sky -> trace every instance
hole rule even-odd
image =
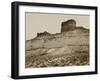
[[[60,14],[56,13],[58,14],[44,13],[40,13],[36,12],[38,13],[30,12],[26,12],[25,15],[25,20],[26,24],[25,22],[26,30],[26,40],[28,40],[32,39],[37,36],[37,32],[38,33],[46,31],[53,34],[56,33],[60,33],[61,31],[61,23],[70,19],[74,19],[76,21],[76,25],[78,26],[82,26],[88,29],[89,29],[90,25],[89,27],[90,22],[90,18],[89,15],[85,15],[73,14]]]

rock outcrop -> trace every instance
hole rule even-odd
[[[72,19],[69,20],[64,22],[62,22],[61,27],[61,32],[70,31],[76,28],[76,21]]]
[[[45,31],[41,33],[37,33],[37,37],[40,36],[47,35],[51,35],[49,32]]]

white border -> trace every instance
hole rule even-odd
[[[33,75],[48,74],[67,73],[80,72],[95,71],[95,47],[94,49],[95,45],[95,14],[94,10],[78,9],[64,8],[60,8],[44,7],[28,6],[20,6],[19,9],[19,74],[20,76],[27,75]],[[48,68],[31,68],[25,69],[25,12],[38,12],[49,13],[53,13],[68,14],[77,14],[90,15],[90,66],[73,66],[61,67],[57,67],[53,68],[55,67],[50,68],[52,67]]]

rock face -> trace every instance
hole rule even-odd
[[[72,19],[69,20],[64,22],[62,22],[61,27],[61,32],[70,31],[76,28],[76,21]]]
[[[38,36],[35,38],[31,40],[26,41],[26,54],[25,58],[26,58],[25,62],[25,66],[26,68],[33,67],[49,67],[60,66],[64,66],[81,65],[85,65],[89,64],[89,30],[86,29],[82,27],[76,28],[78,27],[74,27],[76,26],[76,22],[72,20],[70,20],[66,22],[63,22],[63,27],[65,29],[62,29],[62,33],[55,34],[51,34],[45,35],[42,34],[42,36]],[[72,25],[69,23],[73,23]],[[65,26],[64,25],[66,25],[67,24],[66,28]],[[71,27],[71,29],[68,28]],[[65,30],[66,29],[66,32]]]

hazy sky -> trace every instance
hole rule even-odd
[[[26,40],[32,39],[32,38],[36,37],[37,33],[47,31],[50,33],[54,34],[55,33],[59,33],[61,30],[61,24],[62,22],[67,20],[72,19],[76,20],[77,26],[82,26],[89,29],[89,24],[90,20],[89,22],[90,19],[88,15],[76,15],[72,14],[74,15],[64,14],[57,14],[43,13],[34,13],[26,12],[25,16],[26,20],[25,18],[26,22]]]

